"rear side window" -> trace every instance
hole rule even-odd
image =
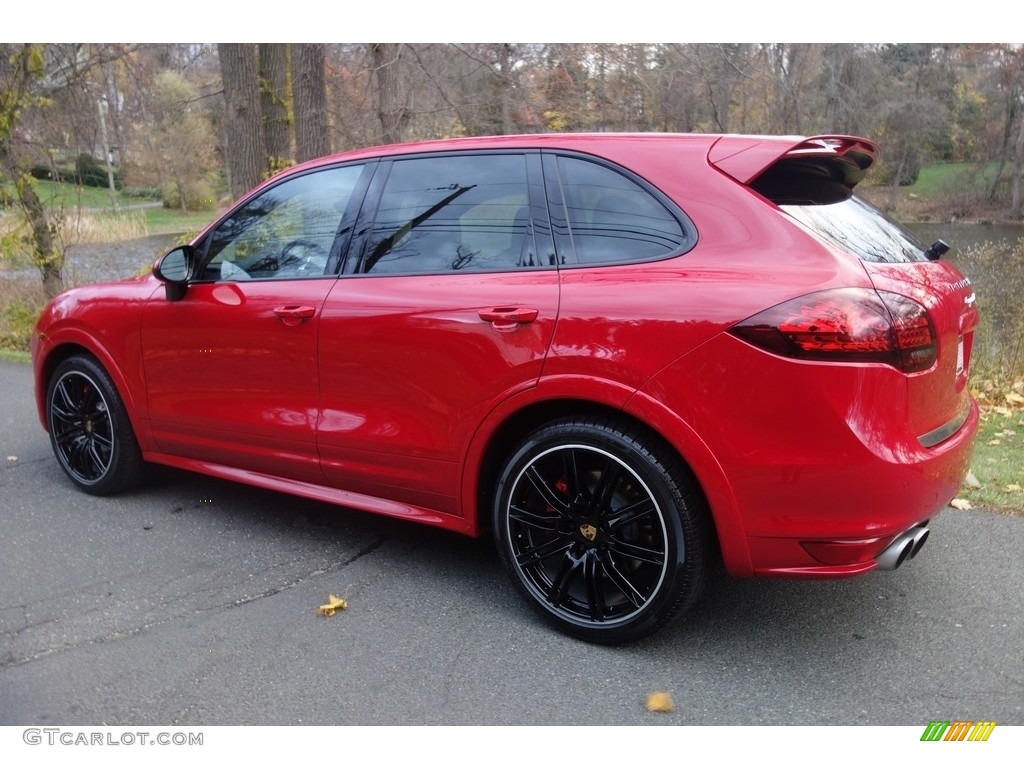
[[[375,274],[435,274],[454,271],[505,271],[537,266],[531,228],[526,157],[518,154],[483,155],[412,158],[394,161],[384,186],[370,240],[360,268],[361,272]]]
[[[874,262],[900,263],[926,261],[925,249],[914,235],[859,198],[851,197],[847,201],[825,205],[782,205],[781,208],[827,242],[865,261]]]
[[[582,264],[640,261],[664,257],[680,250],[688,240],[680,221],[653,195],[630,178],[608,167],[578,158],[562,156],[558,158],[558,170],[572,244],[578,262]]]

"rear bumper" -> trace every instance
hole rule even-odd
[[[968,470],[979,420],[978,406],[965,391],[955,418],[959,425],[940,441],[926,447],[911,425],[907,376],[885,365],[840,365],[800,362],[774,357],[723,334],[709,343],[700,356],[708,360],[731,360],[729,370],[685,358],[662,372],[644,387],[644,395],[680,417],[685,424],[675,430],[676,445],[697,475],[708,498],[728,572],[734,576],[833,579],[859,575],[877,568],[876,558],[899,536],[933,518],[956,494]]]

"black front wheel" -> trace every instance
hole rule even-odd
[[[494,508],[494,531],[500,555],[518,590],[544,619],[568,634],[605,645],[627,642],[650,634],[696,601],[703,587],[705,571],[706,506],[695,480],[663,442],[643,429],[620,420],[580,418],[553,422],[531,433],[510,456],[498,480]]]
[[[120,397],[105,370],[92,357],[76,355],[60,363],[50,377],[46,402],[48,426],[53,452],[65,473],[77,487],[91,494],[103,495],[123,490],[138,481],[143,465],[140,450]]]

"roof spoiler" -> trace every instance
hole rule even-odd
[[[863,138],[841,135],[805,137],[722,136],[711,148],[708,155],[709,162],[720,171],[756,191],[777,204],[826,204],[847,199],[878,157],[878,146]]]

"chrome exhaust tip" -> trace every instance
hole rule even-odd
[[[913,550],[913,537],[907,533],[899,535],[876,559],[877,567],[880,570],[894,570],[900,566],[911,554]]]
[[[929,535],[929,528],[922,526],[917,526],[901,534],[881,553],[876,557],[877,569],[882,570],[894,570],[906,561],[913,558],[921,550]]]
[[[924,545],[929,536],[929,529],[925,527],[919,527],[913,531],[914,534],[912,539],[913,545],[909,558],[915,557]]]

